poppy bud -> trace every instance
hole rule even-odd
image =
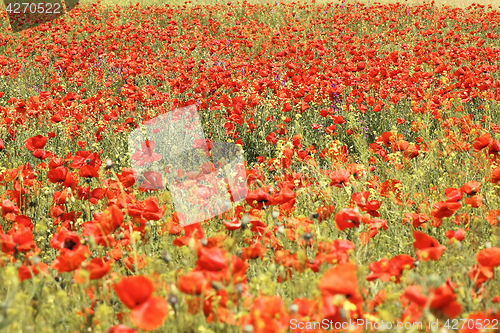
[[[243,226],[245,226],[249,224],[250,222],[250,216],[248,214],[244,214],[241,220]]]
[[[284,226],[282,225],[280,225],[277,230],[279,232],[277,233],[283,234],[285,230]]]
[[[31,258],[33,263],[36,265],[39,263],[40,263],[41,260],[39,256],[37,255],[36,255]]]
[[[179,294],[179,291],[176,285],[175,284],[171,284],[170,287],[171,295],[176,296],[180,295]]]
[[[438,287],[443,284],[443,282],[440,276],[436,274],[431,274],[433,275],[428,275],[425,280],[426,280],[428,286],[437,288]]]
[[[491,243],[489,242],[485,242],[485,248],[491,248]]]
[[[346,310],[344,308],[340,308],[339,312],[342,319],[342,320],[346,320],[348,318],[348,314]]]
[[[208,242],[206,238],[202,238],[201,240],[201,244],[204,246],[205,246],[209,243]]]
[[[212,288],[217,291],[218,290],[224,289],[224,287],[221,283],[216,281],[212,281],[211,284]]]
[[[277,219],[279,216],[279,212],[277,211],[273,211],[272,213],[272,217],[273,219]]]
[[[188,243],[188,247],[192,250],[196,249],[195,248],[196,242],[194,238],[192,237],[191,237]]]
[[[244,333],[252,333],[254,329],[253,325],[249,324],[247,325],[245,325],[243,329]]]
[[[290,311],[294,313],[297,313],[299,309],[299,306],[297,304],[294,304],[290,305]]]

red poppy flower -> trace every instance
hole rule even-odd
[[[450,230],[446,231],[445,235],[449,240],[448,244],[453,243],[453,239],[454,239],[461,242],[464,239],[465,235],[465,231],[461,228],[460,228],[456,231]]]
[[[473,265],[470,269],[468,275],[469,278],[475,282],[476,286],[476,288],[480,288],[483,283],[494,277],[494,267],[490,266]]]
[[[90,251],[87,246],[81,245],[73,249],[63,248],[60,253],[58,257],[52,262],[51,267],[52,269],[56,270],[60,273],[73,271],[79,268],[83,261],[90,255]]]
[[[441,219],[445,217],[449,217],[453,215],[457,210],[461,208],[461,203],[459,202],[454,202],[442,201],[433,205],[434,210],[432,211],[431,215],[438,219]]]
[[[36,135],[38,136],[28,138],[25,142],[25,144],[26,148],[30,151],[32,151],[36,149],[42,149],[45,147],[47,140],[47,138],[41,135]]]
[[[262,209],[262,208],[264,204],[269,205],[273,204],[272,203],[272,199],[270,195],[261,188],[259,188],[255,190],[248,193],[246,197],[246,202],[252,207],[258,209]],[[253,202],[256,201],[256,203]]]
[[[498,159],[500,156],[500,142],[496,141],[498,140],[493,140],[488,150],[488,155],[491,159],[492,157],[492,161],[498,161]]]
[[[97,169],[102,165],[99,154],[90,152],[88,151],[80,151],[76,152],[71,165],[69,166],[74,169],[79,169],[85,165],[87,165]]]
[[[469,205],[473,208],[483,207],[483,197],[481,194],[477,194],[465,199],[465,203]]]
[[[490,180],[492,183],[497,184],[500,180],[500,167],[493,168]]]
[[[379,261],[370,264],[369,268],[373,273],[368,275],[366,278],[367,281],[373,281],[378,278],[385,282],[390,281],[391,277],[395,276],[395,283],[400,283],[401,275],[405,267],[412,268],[414,267],[414,259],[407,255],[403,254],[392,258],[391,261],[385,258]]]
[[[36,244],[34,241],[33,234],[31,228],[22,225],[18,225],[9,230],[7,234],[5,234],[0,229],[0,240],[2,252],[6,254],[14,254],[18,251],[23,253],[27,253],[33,249],[36,249]]]
[[[70,231],[66,228],[63,227],[53,236],[50,242],[51,247],[57,250],[61,250],[65,248],[71,250],[76,248],[81,245],[81,238],[75,233]]]
[[[266,254],[266,248],[262,246],[262,243],[258,242],[252,244],[248,247],[243,249],[241,256],[241,260],[246,260],[260,258],[258,257],[263,258]]]
[[[496,267],[500,265],[500,247],[490,247],[492,248],[487,248],[482,250],[477,254],[476,259],[478,263],[482,266],[485,266]]]
[[[424,261],[433,260],[438,261],[441,256],[446,249],[445,245],[440,245],[437,240],[430,236],[422,232],[414,230],[413,233],[415,240],[413,244],[416,250],[416,254],[419,260]]]
[[[403,220],[401,221],[404,226],[410,219],[414,228],[417,228],[421,226],[427,222],[428,221],[428,217],[424,214],[405,213]]]
[[[41,149],[35,149],[34,151],[33,149],[32,155],[36,158],[43,160],[52,155],[52,153],[45,151]]]
[[[85,269],[89,271],[91,275],[88,277],[92,280],[101,278],[107,274],[111,268],[110,263],[103,258],[94,258],[86,265]]]
[[[131,277],[122,278],[120,282],[115,285],[114,289],[117,295],[120,299],[128,308],[132,310],[130,316],[134,325],[144,330],[156,330],[163,322],[168,314],[168,304],[166,300],[160,297],[151,297],[154,290],[152,282],[147,278],[143,276],[133,276]]]
[[[180,291],[186,294],[193,295],[201,295],[204,289],[206,292],[210,287],[209,281],[205,277],[202,271],[191,271],[178,279],[178,285]]]
[[[420,286],[414,285],[406,288],[404,292],[404,296],[421,307],[423,307],[427,304],[427,300],[428,300],[427,296],[421,292],[422,288]]]
[[[344,208],[336,214],[335,219],[336,225],[339,230],[342,231],[349,228],[354,228],[359,227],[361,219],[361,215],[357,209],[349,208]]]
[[[198,259],[196,263],[198,267],[204,270],[213,271],[219,271],[227,267],[228,262],[227,253],[225,250],[218,248],[209,248],[201,247],[198,251]]]
[[[396,132],[390,131],[388,132],[386,132],[382,133],[381,139],[386,147],[390,147],[393,143],[395,143],[398,138],[398,136]]]
[[[351,198],[357,205],[362,211],[366,212],[372,216],[377,217],[381,215],[376,211],[381,207],[381,202],[374,200],[368,201],[368,196],[369,198],[370,193],[369,191],[365,191],[363,192],[357,192],[352,194]]]
[[[154,197],[149,197],[142,202],[138,202],[134,205],[128,205],[127,210],[128,215],[132,217],[140,217],[144,218],[148,220],[153,220],[157,221],[161,219],[167,207],[164,205],[160,207],[158,203],[158,200],[156,196],[152,196]]]
[[[242,225],[239,219],[235,217],[230,221],[224,220],[223,219],[223,224],[226,228],[227,229],[231,231],[239,229]]]
[[[390,192],[395,193],[399,192],[398,186],[402,183],[400,180],[392,179],[388,179],[379,185],[378,189],[379,195],[388,198],[390,197]]]
[[[274,198],[273,202],[280,204],[284,204],[295,199],[296,198],[296,194],[295,193],[292,189],[294,185],[292,184],[287,184],[282,187],[282,188],[279,194],[277,194]]]
[[[334,186],[340,188],[344,187],[345,185],[349,184],[350,176],[350,175],[349,171],[343,169],[335,172],[330,175],[330,179],[332,180],[330,184],[330,186]]]
[[[475,139],[474,143],[472,145],[474,151],[476,152],[480,151],[492,143],[493,139],[492,140],[491,135],[489,132]]]
[[[446,317],[450,318],[454,318],[458,316],[461,312],[461,306],[456,300],[457,296],[454,294],[451,286],[446,283],[435,290],[434,290],[430,305],[430,308],[436,312],[443,313]]]
[[[334,205],[327,205],[329,206],[319,207],[316,209],[316,213],[318,213],[318,221],[321,222],[329,218],[333,213],[335,209]]]
[[[450,202],[457,202],[461,200],[463,196],[463,192],[461,190],[453,188],[449,188],[445,189],[445,194],[447,197],[447,201]]]
[[[328,296],[333,296],[338,294],[345,295],[354,295],[358,293],[357,270],[356,265],[352,263],[344,263],[336,266],[330,269],[324,273],[319,283],[319,288],[323,297]]]
[[[79,176],[82,178],[92,177],[93,178],[98,178],[99,176],[98,172],[98,168],[94,167],[90,165],[84,165],[79,168]]]
[[[47,174],[47,178],[53,183],[56,183],[65,181],[68,174],[68,169],[65,167],[62,166],[49,170]]]
[[[110,328],[106,333],[137,333],[137,331],[124,325],[120,324],[121,325],[116,325]]]
[[[123,168],[121,174],[117,174],[117,176],[119,180],[123,185],[126,188],[132,187],[136,180],[136,171],[130,168]]]
[[[286,310],[283,300],[278,296],[263,296],[255,299],[251,305],[252,306],[251,313],[242,317],[240,321],[242,325],[252,325],[254,328],[254,333],[276,333],[286,331],[290,326],[290,317]]]
[[[481,186],[481,183],[476,181],[470,181],[466,183],[461,187],[461,190],[465,193],[469,195],[473,195],[477,193],[479,190]]]

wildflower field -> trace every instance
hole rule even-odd
[[[397,331],[402,332],[486,332],[500,329],[500,282],[498,278],[500,262],[500,77],[500,14],[497,7],[474,4],[465,8],[433,5],[275,2],[255,5],[245,1],[206,5],[112,5],[82,2],[61,16],[28,29],[16,30],[3,8],[0,35],[0,332],[106,332],[110,333],[155,332],[199,333],[341,332]],[[158,152],[159,143],[149,139],[139,143],[142,150],[129,153],[130,135],[144,123],[186,108],[195,108],[206,138],[196,143],[210,154],[215,142],[229,143],[241,149],[244,163],[227,185],[231,199],[222,213],[188,225],[174,203],[174,194],[161,173],[138,175],[138,167],[172,162]],[[175,170],[180,178],[195,182],[215,169],[209,162],[201,171]],[[214,189],[199,182],[190,202],[208,200]]]

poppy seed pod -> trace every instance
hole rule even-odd
[[[312,213],[311,214],[311,218],[314,219],[318,219],[319,218],[319,214],[316,212]]]
[[[313,235],[309,232],[305,233],[302,236],[302,238],[306,241],[308,241],[312,239],[313,237]]]
[[[177,305],[178,300],[177,296],[173,295],[170,295],[167,300],[170,305],[175,308],[176,303]]]
[[[108,170],[112,168],[114,164],[113,163],[110,159],[107,159],[105,162],[105,168],[103,169]]]

